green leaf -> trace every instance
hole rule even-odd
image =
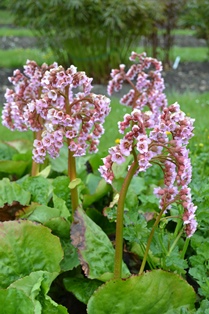
[[[189,310],[194,310],[195,293],[192,287],[178,275],[160,270],[153,270],[155,271],[145,273],[140,276],[133,276],[125,280],[111,280],[102,286],[93,294],[88,303],[87,310],[88,314],[104,314],[108,313],[115,314],[125,314],[129,313],[134,314],[144,313],[149,314],[154,314],[161,313],[166,314],[181,313],[180,310],[184,307]]]
[[[29,274],[29,275],[17,280],[8,287],[8,289],[13,288],[17,288],[15,289],[21,290],[31,299],[34,305],[35,313],[42,313],[41,311],[42,307],[39,301],[38,302],[39,297],[43,298],[48,292],[50,287],[53,280],[57,277],[58,273],[51,273],[44,271],[37,271]]]
[[[71,244],[71,240],[66,238],[62,239],[62,238],[60,239],[64,253],[64,257],[61,262],[60,265],[62,272],[63,272],[71,270],[79,265],[80,265],[79,259],[78,256],[77,249]]]
[[[167,268],[168,266],[167,270],[173,271],[177,271],[178,273],[185,274],[185,269],[189,268],[188,267],[188,265],[187,261],[182,258],[178,248],[177,246],[169,255],[167,255],[165,259],[165,264]]]
[[[114,258],[115,252],[113,246],[111,242],[107,236],[98,225],[93,222],[85,213],[80,207],[75,213],[74,217],[74,221],[71,227],[71,235],[72,243],[78,250],[80,261],[82,265],[83,270],[86,276],[91,279],[96,279],[104,281],[108,280],[113,277],[114,265]],[[128,269],[125,264],[123,264],[122,275],[124,277],[128,277],[130,274]]]
[[[201,305],[199,309],[197,310],[196,314],[204,314],[202,313],[207,314],[209,314],[209,300],[203,300],[201,303]]]
[[[104,216],[104,215],[94,208],[89,207],[86,211],[85,211],[88,217],[90,217],[97,225],[101,227],[101,228],[107,235],[114,234],[115,232],[115,222],[110,222],[108,218]]]
[[[12,160],[13,154],[14,156],[17,152],[17,149],[5,142],[0,141],[0,160]]]
[[[28,276],[22,278],[16,281],[10,285],[8,289],[15,288],[19,290],[24,292],[32,301],[34,305],[34,313],[47,313],[45,314],[52,313],[62,314],[68,313],[66,309],[62,306],[53,301],[47,294],[51,285],[52,281],[57,277],[58,273],[51,273],[44,271],[36,271],[38,272],[33,272]],[[12,302],[12,300],[9,301]]]
[[[27,167],[28,167],[28,162],[22,161],[4,160],[2,161],[0,161],[0,172],[6,173],[8,174],[17,175],[18,177],[22,176],[25,172]]]
[[[131,211],[126,211],[124,215],[124,236],[123,234],[124,238],[125,239],[131,243],[134,242],[139,243],[147,241],[147,238],[149,234],[149,231],[147,226],[147,222],[145,218],[136,211],[130,210]]]
[[[70,213],[67,207],[66,206],[66,201],[59,197],[55,194],[53,194],[53,199],[54,207],[58,209],[59,209],[60,213],[61,218],[62,217],[66,217],[64,218],[68,219],[70,218]]]
[[[87,175],[86,181],[86,185],[89,191],[89,192],[91,195],[95,193],[98,185],[101,180],[101,177],[96,175],[92,173],[91,173]]]
[[[51,229],[53,233],[53,234],[57,235],[60,239],[61,244],[64,252],[64,256],[60,264],[60,265],[62,272],[66,271],[71,270],[75,267],[77,267],[80,263],[78,257],[77,249],[71,244],[70,233],[70,222],[62,217],[56,217],[58,218],[53,218],[47,221],[44,225]]]
[[[52,188],[48,180],[47,179],[40,176],[36,177],[29,177],[21,184],[24,189],[29,191],[31,193],[32,197],[31,196],[31,201],[41,204],[47,205],[48,202],[50,197],[51,191],[52,193]]]
[[[69,278],[64,278],[64,285],[67,291],[72,292],[78,300],[86,304],[87,304],[89,299],[94,292],[98,287],[102,285],[102,282],[98,280],[92,280],[87,278],[71,277],[67,277]]]
[[[19,279],[12,283],[8,288],[8,289],[12,288],[16,288],[20,290],[24,291],[25,294],[33,299],[37,297],[40,292],[46,295],[48,292],[52,282],[57,276],[58,274],[57,272],[53,272],[53,273],[45,271],[34,271],[36,272],[31,272],[29,275]]]
[[[146,189],[145,180],[146,179],[136,176],[134,177],[133,177],[129,187],[129,189],[133,191],[138,195],[143,191]]]
[[[130,156],[126,158],[125,162],[124,162],[121,164],[113,163],[112,169],[114,174],[114,178],[117,179],[126,177],[125,176],[125,174],[127,171],[128,166],[130,162],[133,158],[131,155]]]
[[[28,221],[8,221],[0,224],[0,240],[1,244],[0,249],[0,288],[6,288],[13,282],[28,275],[32,272],[41,270],[51,272],[51,273],[60,271],[60,267],[59,265],[63,257],[63,251],[59,239],[55,236],[51,234],[50,229],[36,223]]]
[[[53,218],[58,217],[60,213],[59,209],[55,208],[52,208],[45,205],[40,205],[35,203],[35,204],[30,205],[26,210],[30,212],[25,214],[21,215],[21,218],[26,218],[29,220],[39,222],[43,224],[49,220]]]
[[[99,182],[95,189],[95,186],[92,185],[91,187],[92,193],[94,188],[95,190],[94,193],[92,194],[88,194],[84,195],[83,200],[83,206],[84,208],[89,206],[93,203],[97,201],[107,194],[108,192],[109,190],[110,192],[111,186],[108,184],[107,184],[105,180],[100,178],[100,180]],[[91,176],[91,178],[94,178],[94,176]]]
[[[53,202],[60,208],[55,207],[51,207],[44,205],[40,205],[36,203],[31,204],[25,211],[26,212],[21,213],[20,217],[23,219],[23,218],[27,218],[29,220],[39,222],[43,224],[45,224],[50,220],[54,218],[65,218],[67,221],[70,217],[70,214],[68,210],[65,205],[65,202],[54,195]],[[62,226],[64,223],[62,224],[62,220],[61,223]]]
[[[9,179],[5,178],[4,179],[0,181],[0,207],[3,207],[5,203],[8,203],[10,205],[14,202],[12,201],[16,201],[23,205],[28,205],[31,197],[30,193],[22,188],[20,185],[14,182],[10,182]]]
[[[50,163],[53,171],[55,171],[59,173],[67,173],[67,168],[68,152],[68,148],[65,146],[64,146],[60,149],[60,153],[58,158],[54,159],[50,158]]]
[[[73,180],[69,183],[69,188],[72,189],[73,189],[79,185],[80,185],[81,181],[81,179],[79,178],[77,178]]]
[[[51,165],[50,165],[45,168],[40,172],[39,172],[37,176],[41,176],[45,178],[47,178],[49,176],[51,169]]]
[[[47,297],[42,301],[42,310],[41,314],[68,314],[68,313],[67,309],[63,306],[58,304],[52,300],[49,296],[45,296]]]
[[[4,290],[0,290],[0,295],[1,313],[10,314],[34,314],[34,305],[31,299],[22,291],[17,289],[12,288],[10,289]]]
[[[68,186],[69,186],[70,180],[68,176],[59,176],[55,178],[52,183],[53,187],[53,193],[57,195],[58,197],[66,202],[66,205],[69,209],[70,207],[71,202],[70,195],[70,190]]]
[[[56,235],[61,238],[65,238],[69,239],[70,233],[70,225],[71,223],[69,221],[62,217],[54,217],[56,218],[52,218],[44,223],[44,225],[51,229],[53,234]]]
[[[11,148],[12,147],[18,151],[18,152],[22,154],[26,153],[32,149],[32,145],[31,141],[27,140],[16,140],[12,141],[8,141],[4,143],[8,144]]]

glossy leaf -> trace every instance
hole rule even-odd
[[[12,147],[18,151],[19,153],[23,154],[31,150],[32,149],[32,145],[31,141],[24,139],[25,140],[21,139],[22,140],[16,140],[4,142],[7,144],[11,147]]]
[[[12,160],[13,155],[14,155],[18,152],[16,148],[12,146],[5,142],[0,141],[0,160]]]
[[[55,314],[68,314],[68,313],[67,309],[63,306],[58,304],[52,300],[49,296],[46,296],[42,303],[42,310],[41,314],[50,314],[48,313]]]
[[[25,211],[18,216],[22,218],[26,218],[29,220],[39,222],[43,224],[47,223],[50,220],[54,218],[58,218],[60,219],[65,218],[67,221],[70,216],[69,212],[65,205],[65,201],[60,200],[59,206],[60,208],[51,207],[44,205],[40,205],[36,203],[34,203],[27,207]],[[62,204],[63,206],[60,205]]]
[[[6,202],[9,206],[10,205],[14,202],[12,201],[16,201],[23,205],[28,205],[31,197],[31,195],[28,191],[24,190],[21,186],[14,182],[10,182],[9,179],[5,178],[4,179],[0,181],[0,207],[3,207]]]
[[[8,174],[17,175],[18,177],[22,176],[25,172],[27,167],[28,167],[28,162],[22,161],[6,160],[2,160],[4,161],[0,161],[0,172],[3,172]]]
[[[75,295],[78,300],[86,304],[87,304],[89,299],[94,292],[98,287],[102,285],[102,282],[98,280],[92,280],[87,278],[75,277],[67,277],[69,278],[64,278],[64,285],[67,290],[67,291],[71,292]]]
[[[189,311],[194,309],[195,293],[192,287],[178,275],[160,270],[153,270],[155,271],[145,273],[140,276],[133,276],[125,280],[113,280],[108,282],[102,286],[93,294],[88,303],[87,310],[88,314],[104,314],[108,313],[115,314],[125,314],[129,313],[134,314],[144,313],[149,314],[155,314],[160,313],[167,314],[180,313],[183,308]]]
[[[51,273],[60,271],[60,267],[59,265],[63,257],[63,251],[58,237],[52,235],[50,229],[36,223],[28,221],[10,221],[8,222],[0,223],[0,240],[1,244],[0,249],[0,288],[6,288],[13,282],[28,275],[32,272],[41,270],[51,272]]]
[[[15,288],[24,292],[26,296],[30,297],[33,303],[34,307],[34,313],[38,314],[49,313],[53,313],[62,314],[68,313],[66,309],[62,306],[53,301],[47,294],[51,285],[52,281],[57,277],[58,273],[51,273],[44,271],[36,271],[38,272],[33,272],[28,276],[22,278],[16,281],[10,285],[8,289]],[[26,307],[25,311],[28,309]],[[9,301],[12,302],[12,300]]]
[[[52,183],[53,187],[53,193],[58,197],[66,202],[66,206],[69,208],[71,206],[69,206],[71,202],[70,195],[70,190],[68,186],[69,186],[70,180],[68,176],[59,176],[55,178]]]
[[[56,235],[60,238],[61,245],[64,252],[64,256],[60,264],[61,269],[63,272],[66,271],[71,270],[75,267],[77,267],[80,263],[78,257],[77,249],[71,244],[70,233],[70,222],[66,220],[62,217],[56,217],[58,218],[53,218],[46,222],[44,225],[48,227],[52,230],[52,233]]]
[[[133,158],[131,155],[127,157],[125,161],[121,164],[113,163],[113,164],[112,168],[114,173],[114,177],[115,179],[124,178],[127,171],[128,166],[130,162]]]
[[[37,174],[37,176],[41,176],[45,178],[47,178],[49,175],[51,171],[51,165],[48,165],[47,167],[42,170],[42,171]]]
[[[111,242],[107,236],[98,225],[95,224],[85,213],[80,207],[75,213],[74,217],[74,221],[71,227],[71,233],[72,243],[78,250],[79,258],[84,272],[86,276],[92,279],[96,279],[104,281],[108,280],[113,277],[114,265],[114,258],[115,252],[113,246]],[[122,275],[124,277],[128,277],[130,274],[128,269],[125,264],[123,264]]]
[[[59,209],[55,208],[52,208],[45,205],[41,205],[34,203],[27,208],[26,213],[26,214],[21,215],[21,218],[26,218],[29,220],[39,222],[43,224],[44,223],[51,219],[59,216]]]
[[[78,254],[76,249],[71,243],[70,239],[69,239],[63,238],[65,239],[60,239],[64,253],[64,257],[61,262],[60,265],[62,272],[68,271],[80,265],[79,259],[78,258]]]
[[[69,183],[69,188],[72,189],[73,189],[79,185],[80,185],[81,181],[81,179],[80,178],[76,178]]]
[[[60,213],[60,217],[64,217],[64,218],[68,219],[70,218],[70,214],[69,210],[66,205],[66,201],[59,197],[55,194],[53,194],[53,201],[54,207],[59,209]]]
[[[0,290],[0,305],[1,313],[10,314],[34,314],[34,305],[31,299],[21,290],[13,288],[5,290]]]
[[[38,202],[36,203],[47,205],[48,201],[49,201],[50,195],[52,191],[52,187],[47,179],[44,178],[40,176],[36,177],[29,177],[22,183],[22,187],[30,192],[32,196],[31,200],[34,202]]]
[[[57,277],[58,273],[56,272],[51,273],[51,272],[44,271],[40,270],[40,271],[31,272],[29,275],[19,279],[13,282],[8,288],[16,288],[24,291],[25,294],[33,298],[36,298],[40,291],[45,295],[48,293],[50,287],[53,280]]]
[[[83,206],[84,208],[89,206],[100,199],[110,191],[110,185],[106,183],[107,182],[103,179],[101,180],[100,178],[99,183],[97,179],[96,182],[97,183],[99,184],[95,186],[95,182],[89,182],[90,180],[88,182],[88,183],[90,190],[93,194],[88,194],[84,195],[83,202]],[[88,177],[92,179],[92,180],[97,176],[95,176],[91,174]]]
[[[44,223],[45,226],[51,229],[53,234],[58,236],[60,238],[65,238],[69,239],[70,235],[70,225],[71,225],[70,221],[69,221],[62,217],[54,217],[56,218],[52,218]]]
[[[60,150],[60,152],[59,157],[58,157],[55,159],[50,158],[50,163],[52,167],[52,170],[57,172],[60,173],[67,173],[67,168],[68,152],[68,148],[65,146],[63,146]]]
[[[8,289],[13,288],[15,288],[24,292],[32,301],[34,305],[35,313],[42,313],[41,311],[42,307],[40,301],[39,303],[39,299],[43,299],[44,297],[48,292],[50,287],[53,280],[57,277],[58,273],[51,273],[44,271],[37,271],[29,274],[29,275],[19,279],[10,285]]]

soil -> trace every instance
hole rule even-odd
[[[182,93],[186,91],[205,92],[209,91],[209,61],[201,62],[181,62],[181,59],[176,70],[171,67],[171,68],[163,72],[163,75],[165,82],[166,91],[170,90],[174,90]],[[0,48],[5,50],[15,48],[33,48],[38,46],[37,42],[35,38],[31,37],[9,37],[3,36],[5,37],[0,37]],[[197,39],[192,36],[176,36],[173,44],[183,47],[191,47],[206,46],[205,41],[201,39]],[[4,94],[7,87],[11,86],[8,81],[8,77],[12,75],[13,69],[0,68],[0,104],[4,103]],[[99,93],[106,94],[106,86],[96,85],[93,91]],[[120,93],[114,95],[120,97]]]

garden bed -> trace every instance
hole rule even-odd
[[[191,240],[191,245],[188,251],[188,257],[185,254],[189,241],[182,235],[183,229],[180,230],[181,226],[176,218],[182,217],[175,214],[177,209],[174,205],[170,217],[162,217],[164,209],[162,208],[159,215],[155,217],[155,213],[158,213],[158,201],[154,199],[150,187],[159,186],[161,179],[160,173],[156,168],[144,176],[134,177],[133,182],[133,191],[130,189],[125,201],[125,207],[130,209],[123,214],[125,227],[124,237],[126,245],[123,252],[127,255],[126,265],[119,263],[122,269],[117,269],[118,262],[117,260],[114,276],[118,281],[118,274],[122,273],[124,279],[130,275],[127,266],[130,268],[132,274],[137,274],[139,271],[139,276],[133,276],[116,286],[117,282],[112,281],[114,285],[113,287],[109,276],[112,271],[112,266],[108,269],[107,265],[112,265],[113,257],[112,244],[110,240],[115,232],[115,212],[113,207],[105,207],[104,209],[105,204],[109,205],[113,195],[113,191],[117,191],[122,196],[127,187],[124,183],[122,190],[121,185],[124,180],[123,168],[118,167],[114,169],[116,183],[113,190],[98,176],[97,170],[101,160],[101,154],[95,154],[90,160],[89,156],[88,162],[82,165],[83,169],[80,174],[85,185],[85,189],[80,192],[83,205],[87,215],[80,209],[77,210],[77,193],[72,193],[69,201],[69,190],[75,190],[79,184],[76,176],[72,180],[72,173],[76,173],[76,169],[69,174],[71,182],[64,176],[57,175],[67,171],[66,167],[61,170],[58,165],[62,167],[60,160],[56,162],[51,160],[50,163],[52,164],[51,175],[48,180],[46,172],[43,172],[41,176],[36,176],[38,169],[36,164],[32,169],[32,177],[24,178],[22,182],[17,183],[22,187],[22,194],[15,195],[15,201],[23,205],[22,212],[18,211],[16,218],[22,218],[21,223],[17,224],[10,222],[3,224],[6,234],[8,234],[8,240],[17,252],[16,246],[20,248],[20,252],[25,250],[25,244],[19,243],[13,235],[16,235],[16,227],[18,234],[18,238],[24,239],[24,234],[31,234],[34,244],[35,252],[42,252],[42,255],[37,253],[38,257],[48,265],[50,272],[55,273],[60,271],[59,267],[61,267],[61,274],[53,281],[54,277],[50,274],[45,278],[43,274],[38,273],[39,268],[32,270],[37,272],[33,278],[36,286],[38,277],[41,287],[47,277],[48,290],[50,289],[47,297],[44,296],[48,291],[40,288],[40,298],[37,294],[37,300],[41,300],[40,306],[46,309],[45,313],[51,313],[47,308],[55,308],[57,305],[50,301],[50,297],[59,304],[66,306],[71,314],[82,314],[86,313],[86,307],[84,304],[88,303],[88,313],[99,313],[99,308],[102,308],[102,313],[108,313],[111,306],[108,299],[103,301],[105,295],[111,296],[111,304],[116,304],[116,309],[118,300],[114,301],[115,291],[119,291],[119,296],[122,296],[122,300],[119,299],[119,308],[118,313],[123,313],[124,305],[130,303],[129,307],[136,303],[139,304],[133,313],[141,313],[139,309],[142,303],[143,307],[142,312],[147,313],[150,308],[149,289],[151,281],[153,286],[160,284],[153,289],[154,292],[162,291],[163,299],[166,305],[159,305],[158,296],[152,295],[156,307],[149,313],[167,313],[166,309],[170,306],[175,308],[176,305],[171,302],[179,298],[184,300],[178,301],[180,306],[184,306],[183,311],[188,304],[192,310],[194,308],[195,298],[195,294],[192,288],[175,274],[171,274],[171,271],[183,276],[193,287],[200,297],[205,284],[198,279],[199,271],[198,264],[200,252],[198,252],[199,244],[204,240],[199,240],[198,235]],[[189,62],[185,63],[181,62],[176,70],[172,69],[164,71],[163,75],[165,80],[166,89],[170,91],[174,90],[180,92],[191,91],[204,92],[209,90],[208,82],[209,68],[209,62]],[[182,112],[176,105],[172,105],[171,110],[164,113],[168,114],[162,116],[162,123],[160,123],[155,136],[159,136],[157,141],[153,134],[150,132],[151,143],[157,147],[157,143],[163,141],[159,134],[165,133],[166,142],[160,145],[169,149],[163,151],[163,158],[158,160],[162,169],[167,169],[163,162],[167,159],[168,164],[174,158],[174,165],[182,164],[181,169],[185,170],[185,176],[188,168],[190,169],[190,160],[187,160],[182,163],[182,157],[177,154],[172,154],[173,145],[171,136],[175,136],[179,130],[179,126],[185,126],[188,132],[187,136],[191,136],[193,120],[188,117],[182,120]],[[160,223],[159,232],[155,229],[156,238],[151,251],[155,254],[157,258],[153,258],[150,254],[149,260],[145,268],[148,250],[144,258],[142,253],[137,246],[131,247],[130,243],[139,243],[135,239],[135,231],[137,238],[144,236],[143,241],[150,245],[153,233],[150,229],[154,230],[155,224],[152,226],[153,221],[156,217]],[[205,216],[204,207],[208,208],[207,204],[203,204],[203,194],[199,195],[199,168],[194,168],[194,175],[198,186],[198,190],[193,182],[193,186],[195,203],[201,202],[199,221],[199,232],[203,232],[203,227],[201,230],[201,214]],[[0,71],[2,86],[2,103],[3,101],[3,94],[8,84],[8,78],[12,73],[12,69],[1,69]],[[152,102],[152,95],[156,95],[156,99],[162,99],[160,92],[163,85],[159,86],[159,80],[157,84],[153,84],[153,91],[150,95],[151,98],[146,101],[150,105]],[[15,173],[16,177],[12,177],[13,181],[28,171],[28,158],[25,154],[25,160],[24,169],[20,169],[16,166]],[[164,125],[165,117],[168,121],[174,116],[179,120],[172,124],[172,129],[158,131]],[[9,186],[11,192],[7,194],[12,194],[13,188],[17,187],[16,183],[6,179],[2,180],[3,190],[9,191],[5,188]],[[113,136],[114,145],[118,140],[116,133],[110,130],[110,128],[106,127],[107,131],[111,131],[110,136],[106,136],[108,147],[111,146],[110,140]],[[196,160],[201,161],[195,157],[201,148],[202,150],[205,144],[201,143],[194,151],[193,149],[192,160],[194,164]],[[129,176],[133,176],[139,157],[135,158],[131,166],[128,171]],[[106,86],[100,85],[96,85],[93,92],[106,93]],[[92,250],[96,252],[95,257],[102,256],[97,266],[97,258],[91,263],[91,258],[89,259],[88,253],[92,254]],[[134,103],[132,115],[125,115],[126,119],[132,119],[134,124],[136,121],[136,112]],[[123,287],[123,283],[129,283],[126,290],[129,291],[131,287],[135,286],[136,293],[132,292],[131,294],[124,292]],[[106,179],[111,180],[106,177],[110,172],[105,173],[107,164],[99,168],[102,176]],[[184,150],[185,142],[182,147],[178,146],[176,152],[181,150],[182,156],[187,156],[187,151]],[[6,279],[3,288],[8,287],[12,282],[10,276],[5,276]],[[68,100],[68,91],[59,89],[58,96],[63,95]],[[121,243],[118,242],[118,233],[114,240],[116,249],[119,247],[123,249]],[[159,239],[161,239],[163,253],[159,253],[159,249],[157,245]],[[94,112],[91,107],[87,107],[87,105],[84,101],[85,111],[89,113]],[[15,157],[11,161],[18,161],[17,151],[9,152]],[[87,286],[86,291],[89,290],[89,283],[93,290],[88,297],[85,291],[85,285]],[[162,267],[163,271],[159,270],[143,273],[144,269],[148,270]],[[168,291],[166,285],[169,286],[169,292],[174,298],[166,297],[164,291]],[[74,160],[70,154],[71,164],[69,170],[76,166]],[[142,302],[139,298],[138,291],[148,291],[148,296],[146,294],[141,294]],[[144,216],[140,210],[135,216],[135,211],[138,206],[145,212]],[[56,254],[51,257],[54,252],[48,244],[50,242],[52,246],[56,247]],[[60,305],[57,313],[67,313]],[[143,282],[143,277],[146,277],[147,285],[145,286],[141,284],[141,278]],[[71,225],[71,218],[68,209],[72,207],[72,212],[73,222]],[[124,133],[122,122],[119,126],[120,134]],[[103,186],[98,185],[99,189],[95,188],[98,181],[106,184]],[[191,197],[188,189],[186,198],[190,203]],[[43,241],[34,240],[33,232]],[[24,46],[26,48],[34,44],[30,37],[30,43],[28,40],[28,45]],[[26,126],[31,121],[27,119],[27,114],[24,117]],[[80,264],[75,253],[75,248],[78,249]],[[78,103],[78,98],[75,98],[74,103],[70,101],[70,106]],[[147,242],[147,227],[150,232],[151,236]],[[84,294],[80,294],[79,285],[80,281]],[[121,211],[121,203],[119,200],[117,211]],[[28,276],[27,269],[19,272]],[[103,285],[103,279],[107,284],[97,290],[98,286]],[[48,90],[45,85],[42,90],[43,94]],[[128,135],[133,134],[137,129],[135,123],[132,130],[136,130]],[[20,44],[19,48],[21,48],[21,39],[14,42]],[[96,291],[90,302],[88,298],[92,296],[93,291]],[[81,303],[74,298],[71,292],[73,292]],[[132,295],[136,296],[137,302],[132,300]],[[184,202],[183,206],[187,209],[188,202]],[[24,114],[27,113],[28,108],[26,103]],[[41,145],[46,145],[38,140],[35,142]],[[38,116],[33,121],[40,121],[40,116]],[[83,82],[80,82],[79,89],[84,86]],[[21,117],[21,112],[17,112],[17,118]],[[56,260],[52,263],[54,268],[50,268],[52,259]],[[9,43],[3,49],[10,49]],[[57,110],[57,106],[51,102],[52,106]],[[161,228],[165,228],[165,232],[161,234]],[[72,248],[69,236],[71,229],[71,234]],[[205,259],[202,260],[201,267],[205,264]],[[86,119],[91,115],[83,114]],[[185,239],[185,244],[179,241],[180,236],[183,242]],[[119,119],[119,114],[115,114],[116,119]],[[120,113],[124,114],[124,111],[119,108]],[[138,157],[143,156],[140,150]],[[161,195],[162,190],[158,190],[159,196]],[[175,145],[179,145],[180,141],[176,141]],[[131,152],[138,148],[137,144]],[[20,205],[12,202],[12,206]],[[62,241],[58,244],[58,236]],[[114,100],[113,98],[112,109],[114,109]],[[95,102],[96,105],[94,109],[98,107],[98,102]],[[32,229],[32,234],[26,231]],[[106,106],[102,111],[107,112]],[[37,155],[39,150],[33,151]],[[107,286],[108,294],[104,290]],[[27,40],[24,36],[24,45]],[[149,95],[150,89],[145,92]],[[85,126],[86,120],[81,123]],[[63,133],[63,124],[60,124]],[[8,203],[7,198],[3,205]],[[3,146],[2,150],[5,154],[5,149]],[[46,120],[46,125],[49,125],[48,120]],[[49,242],[47,238],[48,236],[51,237]],[[101,242],[96,242],[98,237]],[[160,102],[159,106],[163,105],[163,102]],[[39,110],[39,114],[45,111]],[[121,146],[114,148],[119,150]],[[115,156],[111,159],[111,165]],[[127,180],[125,180],[125,184],[129,184]],[[207,235],[201,239],[207,239]],[[76,282],[76,288],[72,285]],[[176,114],[173,115],[173,110],[175,110]],[[48,115],[43,118],[49,119]],[[104,164],[107,159],[103,158]],[[22,261],[21,266],[26,264]],[[27,249],[32,248],[30,244]],[[96,132],[100,131],[99,126]],[[50,195],[53,189],[53,196]],[[101,244],[104,243],[104,250]],[[81,262],[82,270],[79,267]],[[92,102],[94,105],[94,100],[92,97]],[[65,103],[69,105],[69,100]],[[173,171],[173,167],[168,167]],[[35,203],[30,203],[29,199]],[[121,220],[117,218],[117,223]],[[92,248],[88,252],[88,247]],[[163,288],[162,283],[166,283]],[[107,309],[102,307],[107,305]],[[133,214],[130,210],[134,209]],[[44,240],[48,241],[45,245]],[[32,255],[29,251],[28,256]],[[123,88],[123,94],[126,92]],[[119,92],[117,96],[122,95]],[[71,200],[71,206],[68,205]],[[33,223],[35,221],[41,224]],[[63,247],[59,246],[61,242]],[[206,273],[204,268],[202,272]],[[198,280],[192,280],[193,277]],[[204,153],[201,158],[205,157]],[[22,161],[23,155],[20,156]],[[178,200],[185,200],[185,198],[180,199]],[[46,136],[46,132],[42,139]],[[24,142],[24,150],[26,146]],[[168,142],[170,146],[166,146]],[[139,149],[143,149],[140,145]],[[194,251],[193,256],[191,250]],[[93,96],[90,93],[89,97]],[[48,97],[49,102],[51,97]],[[201,106],[206,105],[201,103]],[[44,210],[44,215],[41,214]],[[119,255],[115,254],[116,258]],[[50,288],[51,281],[53,282]],[[181,183],[185,185],[184,181]],[[122,260],[122,253],[120,258]],[[135,254],[138,258],[136,260]],[[159,90],[155,87],[158,86]],[[189,264],[185,261],[188,260]],[[54,91],[54,85],[52,90]],[[66,129],[66,132],[70,131]],[[46,140],[44,143],[48,143]],[[151,178],[149,181],[149,175]],[[83,243],[78,241],[84,241]],[[5,251],[7,255],[7,249]],[[21,283],[24,285],[24,281]],[[53,232],[51,233],[50,228]],[[11,231],[12,237],[10,236]],[[15,265],[15,263],[10,264]]]

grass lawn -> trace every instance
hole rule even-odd
[[[17,49],[0,50],[0,67],[7,68],[22,68],[24,64],[25,64],[27,59],[32,60],[34,60],[40,65],[45,62],[50,64],[54,62],[55,61],[53,55],[51,51],[45,51],[45,52],[38,49],[29,49],[15,48]]]
[[[170,54],[171,58],[170,58],[173,63],[178,55],[180,57],[181,62],[201,62],[208,61],[208,48],[206,47],[182,47],[174,46],[171,50]],[[138,46],[140,47],[133,47],[133,50],[139,53],[141,53],[145,51],[147,54],[147,56],[151,56],[151,48],[149,48],[145,50],[144,47]],[[163,52],[160,48],[159,51],[159,58],[157,59],[162,60],[163,58]]]
[[[174,93],[168,95],[168,100],[169,104],[173,104],[176,100],[180,105],[183,111],[189,116],[195,119],[195,135],[190,142],[192,147],[200,144],[200,146],[209,144],[209,128],[208,124],[209,110],[209,93],[200,94],[188,92],[184,94]],[[117,98],[112,98],[111,105],[111,111],[109,115],[106,119],[105,126],[105,133],[101,139],[100,148],[102,150],[106,150],[110,147],[114,145],[117,138],[121,138],[121,136],[118,132],[117,122],[122,120],[123,117],[126,112],[130,112],[130,108],[120,105]],[[23,132],[11,131],[4,127],[0,123],[0,140],[2,140],[27,139],[32,140],[33,138],[32,132]]]
[[[46,51],[42,51],[38,49],[30,49],[14,48],[16,49],[0,50],[0,67],[13,68],[21,68],[25,63],[27,59],[34,60],[39,64],[45,62],[49,64],[54,63],[55,59],[52,52],[50,50]],[[208,61],[208,55],[207,57],[208,50],[204,47],[174,47],[171,52],[171,59],[174,63],[176,56],[180,56],[182,62],[201,62]],[[143,46],[138,48],[134,47],[133,50],[141,54],[144,50]],[[147,50],[147,55],[150,56],[149,50]],[[159,54],[159,60],[161,59]]]
[[[195,119],[195,136],[191,140],[191,146],[198,144],[209,145],[209,127],[208,123],[209,111],[209,93],[200,94],[188,92],[183,94],[175,93],[174,92],[167,95],[169,105],[177,101],[180,105],[182,110],[190,117]],[[102,137],[100,146],[104,149],[108,149],[110,146],[115,144],[115,140],[123,135],[118,133],[117,122],[121,120],[126,112],[130,111],[130,109],[124,106],[121,106],[116,98],[113,98],[111,104],[112,109],[105,123],[105,135]]]
[[[21,28],[9,28],[4,27],[0,28],[0,37],[7,36],[7,37],[12,36],[29,37],[34,37],[34,34],[29,29]]]

